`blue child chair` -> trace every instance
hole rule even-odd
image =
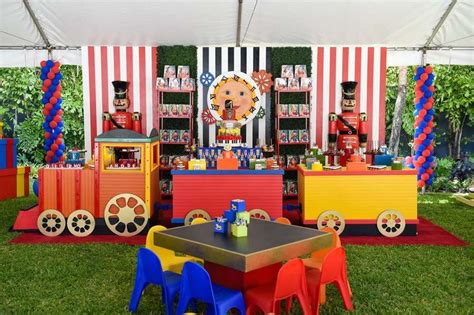
[[[241,315],[245,314],[245,306],[243,296],[241,292],[225,288],[211,283],[210,276],[204,268],[195,262],[185,262],[182,273],[181,288],[180,296],[177,309],[177,314],[182,314],[186,312],[189,303],[198,300],[207,303],[206,314],[224,315],[233,308],[238,309]]]
[[[168,271],[163,272],[160,260],[154,252],[146,248],[140,248],[137,255],[137,267],[134,287],[129,306],[129,312],[136,312],[142,294],[145,288],[150,284],[161,286],[163,295],[162,301],[165,303],[167,315],[173,315],[173,302],[174,298],[179,291],[180,287],[181,275]]]

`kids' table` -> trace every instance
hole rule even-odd
[[[232,289],[243,290],[256,286],[270,283],[275,281],[278,271],[284,261],[304,255],[331,245],[332,239],[331,234],[308,228],[271,222],[257,219],[251,219],[248,229],[248,236],[240,238],[213,232],[213,222],[201,224],[178,227],[154,233],[154,244],[162,247],[203,259],[213,282]]]

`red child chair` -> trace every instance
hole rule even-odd
[[[291,225],[291,221],[288,219],[284,217],[280,217],[276,218],[274,222],[284,224]]]
[[[306,280],[305,269],[304,265],[301,259],[292,259],[280,268],[277,277],[276,283],[274,284],[256,287],[250,289],[245,292],[245,297],[247,308],[246,315],[252,314],[253,309],[258,308],[266,314],[271,313],[280,314],[280,305],[279,301],[286,300],[289,302],[291,297],[296,295],[299,301],[304,314],[311,314],[310,301],[308,295]]]
[[[316,314],[319,314],[320,287],[324,285],[335,283],[341,294],[345,308],[348,310],[353,310],[353,307],[346,269],[346,257],[344,248],[340,247],[335,247],[325,257],[321,267],[321,271],[314,269],[309,270],[306,274],[309,293],[313,310],[316,310]]]

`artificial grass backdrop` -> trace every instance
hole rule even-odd
[[[12,245],[7,242],[18,234],[7,231],[13,223],[19,208],[25,208],[37,201],[34,196],[0,203],[0,313],[43,313],[54,314],[77,313],[101,313],[126,314],[135,274],[135,258],[138,246],[106,244],[68,245]],[[474,264],[472,247],[404,246],[371,247],[367,246],[346,246],[348,261],[348,273],[353,295],[355,314],[474,314],[474,295],[473,284]],[[473,225],[474,221],[473,209],[457,202],[449,195],[423,195],[419,199],[419,210],[420,214],[470,243],[474,241]],[[139,313],[164,314],[159,289],[151,287],[146,290],[139,307]],[[329,286],[327,304],[320,308],[322,314],[339,314],[344,312],[341,299],[333,286]],[[300,308],[296,305],[292,314],[300,314]]]

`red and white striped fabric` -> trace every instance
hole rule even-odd
[[[341,88],[340,83],[344,81],[357,81],[357,111],[368,113],[368,141],[376,141],[380,144],[385,141],[385,102],[386,80],[386,63],[387,49],[383,47],[341,47],[312,47],[312,53],[313,63],[312,67],[313,87],[311,133],[311,139],[315,139],[319,147],[326,148],[328,131],[328,113],[333,112],[340,113]]]
[[[85,147],[88,157],[92,155],[94,139],[97,135],[102,133],[102,115],[103,111],[116,112],[113,106],[114,90],[111,82],[115,80],[129,81],[130,112],[140,112],[142,116],[142,130],[148,135],[152,128],[157,128],[157,113],[156,106],[157,102],[156,85],[157,48],[148,46],[144,47],[104,46],[83,46],[82,51],[83,89],[84,97],[84,115]]]

